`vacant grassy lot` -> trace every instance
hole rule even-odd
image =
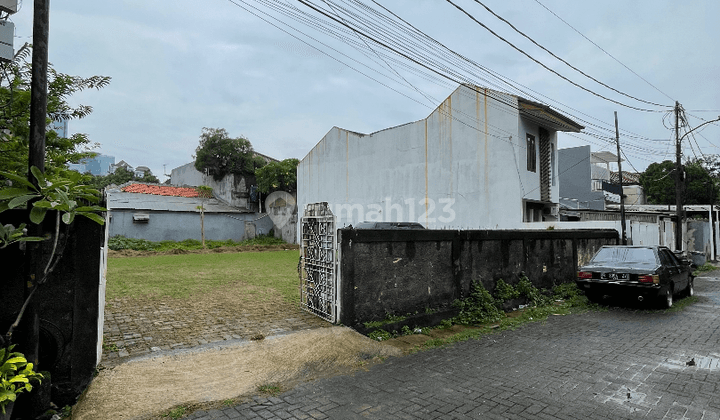
[[[194,295],[212,292],[221,292],[223,288],[242,283],[252,288],[260,299],[265,295],[282,296],[288,303],[299,302],[297,265],[299,257],[298,250],[285,251],[162,255],[155,256],[124,258],[109,258],[107,280],[107,299],[124,298],[162,298],[166,297],[184,299]]]

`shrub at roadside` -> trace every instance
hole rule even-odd
[[[460,313],[452,319],[444,320],[438,328],[447,328],[455,324],[469,326],[479,326],[486,329],[492,324],[502,329],[513,328],[523,323],[545,319],[551,314],[560,315],[590,309],[598,306],[590,303],[573,282],[555,286],[551,291],[537,289],[523,273],[517,286],[512,286],[501,279],[497,281],[494,293],[490,294],[479,281],[473,281],[470,294],[467,298],[456,301],[452,304],[460,309]],[[505,302],[523,297],[527,303],[527,307],[520,312],[518,316],[508,317],[502,309]],[[401,335],[416,333],[415,331],[389,332],[382,329],[378,329],[367,335],[372,339],[383,341]],[[451,341],[469,338],[481,334],[477,331],[469,331],[467,337],[462,334]],[[438,344],[447,344],[447,340],[439,340]]]
[[[143,239],[127,238],[123,236],[116,236],[109,238],[108,243],[109,249],[117,251],[123,250],[150,251],[162,252],[176,249],[185,250],[199,250],[203,249],[202,242],[198,240],[189,239],[182,241],[166,241],[154,242]],[[206,241],[206,248],[211,249],[222,247],[247,246],[250,245],[281,245],[287,243],[281,239],[270,236],[263,235],[255,238],[237,242],[231,240],[223,241]]]

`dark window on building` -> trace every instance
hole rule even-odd
[[[527,154],[527,170],[531,172],[536,172],[536,155],[535,136],[531,135],[532,134],[527,134],[527,142],[526,146]]]

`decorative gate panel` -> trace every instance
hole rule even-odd
[[[336,233],[334,216],[326,203],[313,203],[306,206],[301,222],[302,231],[299,268],[301,305],[306,310],[328,321],[335,323],[337,319],[336,249]]]

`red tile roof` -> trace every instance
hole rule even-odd
[[[122,188],[122,191],[127,192],[140,193],[165,196],[190,197],[200,197],[199,192],[194,188],[190,188],[167,186],[155,185],[135,184],[131,184]]]

